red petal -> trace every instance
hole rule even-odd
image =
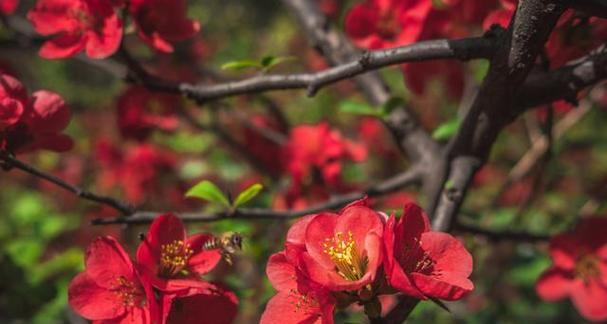
[[[543,300],[550,301],[555,301],[563,298],[570,294],[572,286],[573,280],[574,279],[570,273],[557,268],[551,268],[544,272],[537,281],[535,288],[537,293]]]
[[[376,25],[379,19],[378,12],[374,7],[367,4],[357,4],[350,9],[345,19],[344,27],[346,32],[354,41],[356,43],[369,36],[373,35],[376,31]]]
[[[78,53],[85,47],[86,41],[85,37],[79,35],[69,34],[63,34],[45,42],[42,46],[39,52],[40,56],[47,59],[58,59],[70,57]]]
[[[68,126],[71,116],[70,110],[63,99],[56,93],[44,90],[33,92],[29,105],[30,107],[27,118],[30,126],[34,132],[45,133],[56,133],[61,131]]]
[[[271,298],[267,304],[264,312],[261,317],[260,324],[273,324],[277,323],[292,324],[309,324],[332,323],[332,315],[330,322],[322,322],[322,314],[318,305],[310,305],[310,307],[296,307],[301,301],[298,295],[287,291],[283,292],[278,292],[275,296]]]
[[[330,213],[322,213],[313,218],[309,223],[306,229],[305,240],[306,249],[310,256],[321,266],[327,270],[331,270],[335,268],[335,266],[330,256],[324,252],[325,247],[323,246],[327,239],[331,239],[334,237],[338,220],[338,215]]]
[[[219,249],[209,250],[202,250],[205,243],[213,237],[209,234],[195,234],[197,235],[190,236],[187,241],[190,247],[193,251],[193,255],[189,258],[188,265],[189,269],[194,272],[201,275],[209,272],[215,268],[221,259],[221,255]]]
[[[86,273],[96,282],[103,287],[110,288],[115,282],[116,278],[121,276],[129,280],[134,282],[138,281],[135,275],[133,265],[128,255],[114,238],[108,236],[101,237],[93,241],[89,246],[85,257]]]
[[[550,254],[555,266],[567,270],[571,270],[575,267],[575,263],[579,253],[580,248],[580,244],[576,237],[568,233],[564,234],[558,235],[552,238],[550,242]]]
[[[301,218],[291,226],[287,234],[286,241],[288,243],[296,245],[305,245],[305,237],[306,229],[309,223],[317,214],[308,215]]]
[[[427,253],[434,262],[434,271],[438,271],[442,275],[458,276],[466,279],[472,272],[473,268],[473,258],[460,241],[447,233],[437,232],[427,232],[421,235],[421,242],[423,250]]]
[[[297,289],[297,285],[296,278],[297,280],[296,269],[292,264],[288,262],[286,256],[284,252],[280,252],[272,255],[269,259],[266,269],[266,273],[272,285],[276,290],[281,291],[288,291],[292,289]]]
[[[347,236],[351,233],[358,249],[362,249],[365,245],[366,238],[370,233],[374,233],[380,238],[383,234],[384,228],[380,217],[376,212],[369,208],[355,205],[343,210],[337,220],[337,224],[335,228],[335,233],[340,232]],[[367,251],[367,253],[377,253],[377,251]]]
[[[425,296],[448,300],[458,300],[468,293],[473,290],[474,287],[471,281],[466,278],[458,277],[449,278],[449,281],[442,281],[446,278],[426,275],[419,273],[411,273],[411,278],[414,283]]]
[[[202,293],[173,299],[171,303],[171,308],[167,319],[167,323],[184,324],[228,324],[233,322],[237,314],[238,304],[236,297],[233,292],[217,289],[212,293]]]
[[[122,23],[111,7],[107,4],[111,13],[110,15],[103,17],[103,25],[102,30],[92,30],[87,32],[88,36],[86,46],[86,52],[89,57],[96,59],[102,59],[112,55],[118,50],[122,37]],[[96,19],[102,19],[100,17]]]
[[[576,279],[571,287],[571,298],[574,305],[583,317],[592,321],[602,321],[607,320],[607,288],[597,280],[590,280],[586,283],[579,279]]]
[[[85,272],[77,275],[72,281],[68,289],[68,301],[75,312],[86,318],[91,320],[112,319],[121,316],[126,310],[122,302],[115,293],[97,284],[95,279]]]

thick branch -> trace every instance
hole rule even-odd
[[[233,211],[226,211],[215,213],[182,213],[177,215],[186,222],[206,222],[224,219],[232,219],[236,218],[245,219],[278,219],[285,220],[319,212],[331,209],[336,209],[344,206],[349,203],[367,196],[374,197],[385,195],[399,190],[404,187],[418,183],[420,179],[420,170],[413,168],[407,171],[397,175],[374,186],[364,191],[350,193],[333,197],[327,201],[310,207],[305,209],[280,211],[268,209],[256,208],[240,208]],[[106,218],[94,220],[93,225],[120,224],[126,223],[130,224],[151,223],[161,212],[143,212],[136,212],[128,217],[121,217],[110,219]]]
[[[520,2],[503,41],[492,59],[488,73],[470,110],[466,116],[458,133],[449,145],[448,154],[450,161],[448,177],[444,181],[443,189],[431,199],[437,202],[436,207],[431,209],[434,216],[433,223],[435,230],[448,230],[451,226],[466,193],[470,182],[475,173],[484,163],[499,132],[519,114],[513,107],[516,103],[514,98],[533,66],[538,55],[564,9],[560,2],[545,0],[528,0]]]
[[[99,195],[85,190],[74,185],[72,185],[53,175],[46,173],[15,158],[8,153],[0,150],[0,158],[3,162],[3,167],[10,169],[11,168],[15,168],[45,180],[58,186],[84,199],[88,200],[109,206],[125,215],[129,215],[134,212],[134,208],[129,204],[110,197]]]

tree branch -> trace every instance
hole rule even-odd
[[[184,222],[206,222],[224,219],[278,219],[285,220],[319,212],[327,210],[340,208],[354,201],[362,198],[366,196],[371,197],[375,197],[385,195],[399,190],[407,186],[419,183],[421,174],[419,169],[412,168],[404,172],[381,182],[371,187],[364,191],[350,193],[333,197],[326,201],[304,209],[279,211],[275,210],[258,208],[239,208],[232,211],[225,211],[214,213],[181,213],[177,214]],[[93,220],[92,224],[96,225],[119,224],[139,224],[152,222],[161,212],[138,211],[128,217],[108,218],[104,218]]]
[[[84,199],[109,206],[126,216],[131,214],[135,211],[134,207],[129,204],[110,197],[99,195],[70,184],[59,178],[53,175],[46,173],[15,158],[5,151],[0,150],[0,158],[3,162],[3,168],[8,170],[11,168],[15,168],[45,180],[58,186]]]

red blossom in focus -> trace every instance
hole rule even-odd
[[[409,44],[418,40],[423,28],[425,20],[432,7],[432,0],[367,0],[352,7],[345,18],[345,31],[357,46],[370,49],[375,49],[399,46]]]
[[[84,50],[89,57],[96,59],[106,58],[116,52],[120,44],[123,30],[122,22],[109,1],[105,0],[39,0],[28,14],[28,18],[32,23],[36,31],[41,35],[54,37],[43,44],[39,53],[43,58],[54,59],[70,57]]]
[[[219,250],[204,250],[204,244],[213,237],[209,234],[198,234],[188,237],[182,221],[177,217],[171,214],[158,216],[151,225],[137,251],[137,260],[146,274],[150,276],[150,280],[157,289],[167,292],[187,291],[196,287],[200,284],[207,284],[199,281],[199,276],[210,272],[217,264],[221,258]]]
[[[0,148],[15,153],[20,153],[43,149],[60,152],[70,150],[73,144],[69,137],[60,133],[68,126],[71,116],[70,110],[60,96],[50,91],[42,90],[34,92],[29,98],[25,88],[16,78],[0,73]]]
[[[556,301],[568,297],[572,300],[573,304],[583,317],[592,321],[607,321],[607,268],[607,237],[605,233],[607,226],[607,219],[595,217],[583,220],[573,231],[555,236],[550,242],[550,252],[553,263],[552,267],[545,271],[537,281],[536,290],[539,296],[545,301]]]
[[[130,12],[134,19],[135,25],[137,26],[138,34],[143,41],[153,48],[159,51],[168,53],[173,52],[173,48],[172,43],[184,40],[189,38],[199,31],[200,27],[199,23],[188,19],[187,16],[187,7],[186,0],[131,0],[129,7]]]
[[[75,312],[84,317],[97,323],[119,323],[146,324],[158,323],[157,307],[151,287],[147,286],[141,280],[137,270],[127,254],[116,240],[109,236],[99,238],[92,242],[87,251],[85,259],[85,271],[77,275],[70,284],[68,290],[68,301]]]
[[[374,281],[382,259],[381,239],[383,232],[383,225],[381,215],[367,207],[367,199],[350,204],[337,214],[327,212],[314,215],[304,218],[292,226],[287,237],[287,242],[298,260],[299,268],[310,280],[331,291],[355,291],[364,287]]]
[[[180,97],[175,95],[160,93],[153,93],[141,86],[131,86],[118,100],[118,127],[123,137],[136,139],[141,141],[147,138],[156,129],[169,132],[175,130],[178,126],[179,121],[175,113],[180,103]]]
[[[140,144],[136,146],[130,147],[123,151],[110,142],[102,139],[96,143],[95,154],[96,159],[100,166],[100,173],[98,179],[99,186],[104,189],[109,189],[113,187],[120,187],[124,192],[127,199],[134,203],[140,203],[144,201],[148,195],[155,193],[166,196],[169,192],[161,186],[160,176],[164,174],[171,174],[175,173],[177,163],[176,158],[172,152],[165,151],[148,144]],[[182,193],[175,192],[181,201]],[[178,189],[173,186],[172,189]]]
[[[384,265],[384,270],[391,286],[406,294],[420,299],[435,298],[447,300],[458,300],[474,288],[472,282],[468,279],[473,267],[472,258],[461,242],[446,233],[430,231],[428,218],[421,208],[414,204],[408,204],[404,206],[403,216],[397,221],[393,215],[387,222],[384,235],[385,252]]]
[[[19,4],[19,0],[3,0],[1,1],[0,2],[0,14],[9,15],[7,14],[12,14],[17,8]]]

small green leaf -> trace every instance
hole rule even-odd
[[[340,104],[339,110],[344,113],[359,115],[375,116],[376,117],[380,116],[382,112],[374,107],[368,104],[354,101],[345,101]]]
[[[221,69],[226,70],[241,70],[249,68],[262,68],[263,66],[258,62],[254,60],[242,60],[238,61],[231,61],[226,63],[221,66]]]
[[[200,199],[215,203],[219,203],[224,205],[230,208],[230,204],[227,198],[223,193],[216,185],[209,181],[204,180],[193,187],[189,189],[185,196],[190,199],[191,197]]]
[[[455,118],[440,125],[433,131],[432,136],[435,140],[445,140],[450,138],[454,136],[458,130],[460,126],[461,122],[459,119]]]
[[[239,193],[234,203],[234,207],[239,207],[243,205],[248,202],[259,194],[259,193],[263,188],[262,184],[256,183]]]
[[[295,60],[297,58],[293,56],[288,56],[278,57],[270,55],[263,57],[260,62],[261,66],[266,70],[268,70],[273,67],[279,64],[289,61]]]

